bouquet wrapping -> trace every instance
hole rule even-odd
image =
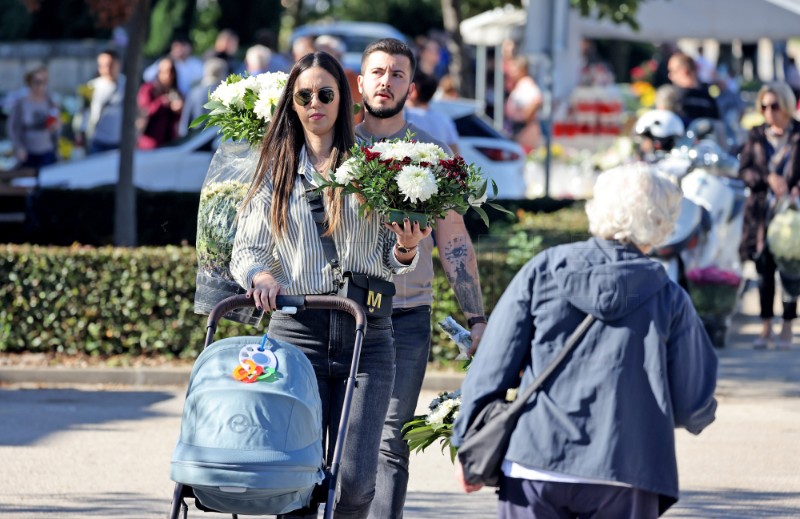
[[[259,158],[257,147],[267,129],[288,76],[283,73],[267,73],[248,77],[232,74],[209,94],[209,102],[204,106],[210,112],[192,121],[192,126],[214,126],[225,139],[214,154],[202,187],[198,210],[196,247],[198,264],[194,305],[195,313],[208,314],[220,300],[245,291],[233,280],[229,267],[236,231],[238,211],[251,183]],[[247,307],[233,312],[225,317],[246,324],[257,324],[261,313]]]
[[[701,317],[726,317],[732,314],[736,307],[739,289],[742,279],[738,273],[731,270],[724,270],[717,267],[707,267],[688,270],[686,274],[690,296],[697,312]]]

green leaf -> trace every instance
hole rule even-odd
[[[478,213],[486,227],[489,228],[489,221],[488,216],[484,209],[478,206],[473,206],[473,209]]]
[[[202,114],[196,118],[191,122],[189,126],[190,128],[194,128],[202,124],[207,120],[209,119],[209,115],[207,114]]]

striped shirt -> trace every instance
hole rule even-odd
[[[262,186],[244,209],[238,222],[230,269],[235,279],[242,287],[251,288],[255,275],[268,271],[282,286],[282,293],[288,295],[311,294],[327,294],[336,292],[337,284],[331,267],[326,258],[305,192],[301,174],[311,182],[313,169],[304,146],[300,155],[298,171],[289,201],[287,226],[281,240],[273,236],[269,215],[272,197],[272,179],[268,174]],[[412,271],[417,263],[416,255],[410,265],[403,265],[395,257],[393,248],[396,242],[396,235],[381,224],[379,215],[359,216],[358,211],[360,204],[354,195],[347,195],[344,199],[340,224],[333,235],[342,271],[351,271],[391,281],[392,275]]]

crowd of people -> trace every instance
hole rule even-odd
[[[167,54],[145,69],[138,92],[137,147],[155,149],[187,134],[191,120],[202,114],[209,91],[231,72],[288,71],[288,81],[259,149],[260,159],[240,213],[230,271],[259,309],[270,312],[269,335],[296,345],[312,362],[319,387],[327,447],[335,443],[354,337],[352,318],[336,311],[276,312],[276,295],[335,293],[343,271],[357,272],[396,284],[391,317],[369,316],[341,474],[341,496],[334,515],[339,518],[402,518],[409,476],[409,449],[401,429],[414,415],[429,357],[435,250],[471,333],[473,362],[463,387],[463,403],[451,442],[459,446],[472,419],[490,399],[532,382],[578,323],[590,313],[596,320],[564,368],[522,415],[505,457],[499,491],[499,517],[658,517],[679,498],[673,428],[682,426],[696,435],[714,421],[717,358],[689,297],[647,254],[672,231],[679,208],[680,190],[652,170],[630,165],[600,175],[587,211],[592,239],[543,251],[524,266],[506,290],[488,324],[484,310],[476,255],[462,216],[452,211],[432,228],[408,221],[383,224],[377,214],[361,214],[359,197],[327,189],[323,196],[324,225],[315,216],[308,193],[315,177],[344,163],[353,144],[404,137],[408,132],[451,153],[458,153],[458,135],[451,121],[430,111],[430,100],[447,93],[447,51],[435,38],[419,42],[417,51],[395,39],[373,41],[363,53],[360,71],[345,70],[341,61],[346,50],[342,40],[328,36],[297,38],[287,58],[276,51],[268,33],[238,61],[238,37],[223,30],[212,49],[201,60],[184,38],[173,41]],[[776,198],[800,195],[800,124],[792,118],[797,102],[789,85],[775,82],[762,87],[756,103],[766,122],[750,132],[741,154],[741,176],[750,189],[742,256],[755,260],[759,270],[763,328],[755,347],[791,344],[797,301],[784,297],[783,324],[777,340],[771,332],[776,266],[763,237]],[[47,93],[47,69],[41,66],[25,75],[29,93],[14,104],[8,124],[18,161],[34,169],[55,162],[61,122],[56,105]],[[97,56],[98,76],[88,82],[91,95],[76,128],[90,154],[119,148],[126,77],[121,74],[120,55],[108,49]],[[726,108],[708,93],[706,64],[677,52],[666,61],[670,86],[662,89],[657,101],[687,123],[698,118],[725,119]],[[541,131],[537,115],[543,99],[524,58],[510,48],[503,54],[507,99],[504,109],[511,135],[529,147],[536,147]],[[317,517],[317,502],[286,517]],[[334,262],[328,258],[326,236],[339,255]],[[480,488],[461,480],[466,492]],[[354,119],[354,102],[363,106]]]

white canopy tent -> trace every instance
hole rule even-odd
[[[685,38],[714,39],[724,42],[755,42],[762,38],[781,40],[800,36],[800,0],[648,0],[640,4],[636,17],[641,30],[635,31],[626,25],[617,25],[608,20],[581,17],[571,9],[565,22],[566,30],[559,33],[563,43],[553,49],[555,91],[557,96],[566,92],[577,80],[577,72],[568,71],[579,67],[581,38],[601,38],[643,41],[657,43]],[[485,80],[481,86],[481,78],[485,78],[486,47],[495,47],[498,54],[506,37],[525,42],[524,52],[533,56],[541,50],[530,46],[539,46],[541,28],[551,28],[552,21],[539,19],[543,4],[563,0],[529,0],[526,9],[518,9],[511,6],[499,7],[463,21],[460,28],[465,43],[478,46],[478,83],[475,96],[481,101],[485,92]],[[495,105],[499,98],[495,92]],[[502,64],[496,59],[498,69]],[[495,81],[498,73],[495,69]]]

